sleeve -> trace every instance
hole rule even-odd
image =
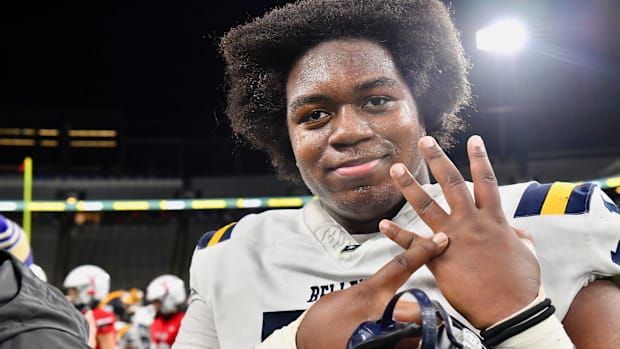
[[[97,334],[101,334],[114,333],[116,332],[114,325],[116,321],[116,315],[112,312],[97,309],[92,313],[95,317],[95,324],[97,328]]]
[[[219,345],[211,308],[206,300],[195,291],[197,290],[192,290],[190,297],[189,305],[185,315],[182,320],[178,334],[171,349],[196,349],[200,348],[209,349],[218,349]]]
[[[553,300],[558,318],[563,320],[577,294],[592,281],[602,278],[609,278],[620,274],[618,247],[620,236],[620,214],[617,206],[595,182],[575,183],[560,182],[546,183],[530,182],[525,185],[514,186],[512,191],[507,194],[507,215],[512,217],[511,225],[532,233],[542,270],[542,277],[548,296]]]
[[[304,317],[308,310],[306,310],[294,321],[287,325],[275,331],[270,335],[261,343],[254,348],[256,349],[297,349],[296,342],[296,334],[299,327]]]
[[[590,255],[592,266],[592,274],[590,277],[590,281],[600,278],[616,277],[620,276],[620,211],[617,205],[597,186],[596,186],[592,193],[589,218],[590,232],[587,240],[590,250]]]

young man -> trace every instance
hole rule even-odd
[[[190,304],[173,348],[343,348],[359,323],[379,319],[392,296],[399,290],[418,287],[445,306],[451,314],[482,333],[488,343],[497,348],[583,348],[613,348],[620,339],[620,289],[608,278],[620,273],[616,252],[620,237],[620,217],[617,207],[594,185],[527,183],[498,187],[481,138],[474,135],[467,144],[473,182],[467,183],[443,151],[463,124],[457,114],[470,100],[466,60],[449,12],[440,0],[303,0],[274,10],[227,33],[221,42],[229,86],[227,111],[235,134],[268,153],[280,177],[303,181],[317,199],[297,210],[274,210],[249,216],[202,237],[192,258]],[[413,321],[416,308],[406,303],[398,307],[394,317],[402,321]],[[427,165],[438,183],[430,186]],[[518,326],[522,316],[527,324]]]

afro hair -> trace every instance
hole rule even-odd
[[[471,89],[467,78],[469,64],[447,6],[439,0],[301,0],[271,10],[250,22],[233,28],[221,38],[219,49],[226,63],[227,113],[235,138],[267,152],[279,177],[297,182],[301,180],[295,161],[287,130],[285,86],[288,74],[297,59],[319,43],[334,39],[365,39],[378,43],[391,52],[397,66],[407,83],[418,105],[428,133],[436,137],[444,149],[453,146],[456,132],[464,130],[465,122],[458,114],[471,100]]]

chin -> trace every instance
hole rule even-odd
[[[351,215],[355,215],[359,218],[373,219],[383,215],[391,210],[401,202],[402,195],[396,189],[392,187],[385,188],[369,186],[361,186],[347,192],[344,196],[336,195],[334,198],[338,209]]]

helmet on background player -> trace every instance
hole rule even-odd
[[[165,274],[157,277],[151,281],[147,288],[146,295],[146,300],[150,302],[159,301],[161,302],[159,312],[163,314],[173,313],[178,310],[179,307],[185,303],[186,299],[186,291],[184,281],[175,275]]]
[[[87,306],[92,307],[93,303],[97,302],[104,298],[108,293],[110,288],[110,276],[106,271],[99,267],[94,265],[82,265],[71,270],[64,280],[63,285],[64,288],[69,289],[74,288],[76,291],[76,296],[71,300],[73,304],[79,307]]]

